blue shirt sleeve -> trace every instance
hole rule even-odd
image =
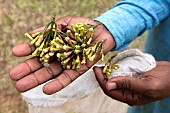
[[[110,32],[114,38],[116,42],[116,46],[114,50],[119,50],[123,49],[135,38],[141,35],[143,32],[156,26],[164,19],[169,15],[170,11],[170,0],[121,0],[123,1],[117,3],[113,8],[94,19],[95,20],[100,22],[104,24],[105,26]]]

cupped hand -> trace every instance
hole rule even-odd
[[[86,65],[81,65],[80,69],[76,69],[76,70],[69,69],[63,70],[62,67],[59,62],[55,62],[51,63],[49,67],[43,67],[41,63],[37,57],[34,57],[20,63],[16,66],[10,71],[10,76],[15,82],[16,80],[16,89],[21,92],[24,92],[33,88],[43,83],[48,82],[44,85],[43,89],[44,93],[48,94],[52,94],[62,89],[68,85],[85,72],[100,59],[100,55],[96,55],[96,57],[93,62],[87,61]],[[107,39],[104,44],[104,52],[105,54],[112,49],[115,45],[114,39],[107,29],[102,24],[97,27],[96,28],[94,32],[93,39],[92,43],[103,40],[106,38]],[[62,31],[64,31],[68,29],[71,29],[71,24],[82,23],[95,24],[99,23],[88,18],[80,17],[67,16],[61,18],[56,21],[58,28]],[[23,57],[29,55],[35,50],[34,46],[28,43],[24,44],[23,44],[15,46],[12,50],[13,55],[17,56],[18,57]],[[40,31],[44,28],[39,28],[32,32],[34,32]]]
[[[105,94],[112,98],[123,102],[128,104],[132,106],[135,105],[142,105],[155,101],[165,98],[169,96],[170,96],[170,62],[160,61],[161,62],[157,62],[157,66],[153,69],[143,74],[144,75],[140,78],[128,77],[123,76],[115,77],[111,79],[108,81],[105,79],[100,68],[96,67],[94,67],[94,71],[97,79],[99,83]]]

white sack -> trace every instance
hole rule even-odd
[[[112,64],[118,64],[120,68],[116,70],[112,70],[111,75],[111,77],[116,76],[129,76],[138,77],[142,76],[143,73],[150,70],[156,66],[156,62],[153,56],[149,54],[144,53],[137,49],[129,49],[131,50],[126,50],[120,53],[113,59],[111,60]]]
[[[33,106],[41,106],[45,107],[52,106],[60,106],[70,101],[75,101],[85,97],[89,95],[95,91],[99,86],[97,80],[96,82],[95,76],[91,68],[89,71],[88,71],[62,90],[52,95],[45,95],[42,91],[43,84],[35,88],[24,93],[22,93],[23,97],[26,101],[28,103],[32,105]],[[130,49],[132,50],[127,50],[120,53],[112,60],[112,63],[115,63],[120,65],[120,67],[117,71],[113,70],[111,74],[113,76],[120,76],[120,75],[124,76],[126,75],[138,77],[139,76],[143,73],[150,70],[156,66],[156,64],[155,60],[152,55],[142,53],[142,52],[136,49]]]

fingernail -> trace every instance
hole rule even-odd
[[[112,90],[117,88],[117,86],[115,82],[110,82],[112,83],[107,83],[106,87],[108,90]]]

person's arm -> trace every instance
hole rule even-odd
[[[100,22],[103,23],[110,32],[114,38],[116,42],[116,46],[115,50],[117,50],[124,49],[132,40],[138,36],[139,36],[145,31],[154,27],[160,23],[160,21],[164,19],[169,15],[170,11],[170,0],[123,0],[115,5],[113,8],[108,11],[104,13],[100,16],[94,19],[95,20]]]
[[[102,22],[111,33],[115,40],[117,45],[115,49],[116,50],[125,48],[133,39],[141,34],[148,29],[150,29],[158,25],[164,19],[170,15],[170,0],[124,0],[124,1],[117,4],[117,5],[107,12],[103,14],[99,17],[94,20],[96,20]],[[126,103],[130,105],[141,105],[153,102],[170,96],[170,80],[169,82],[170,74],[170,62],[163,61],[161,62],[157,62],[157,66],[153,69],[143,74],[142,78],[137,78],[126,76],[113,77],[113,78],[107,81],[104,77],[100,68],[96,67],[94,67],[94,71],[97,79],[99,83],[105,94],[112,98]]]

